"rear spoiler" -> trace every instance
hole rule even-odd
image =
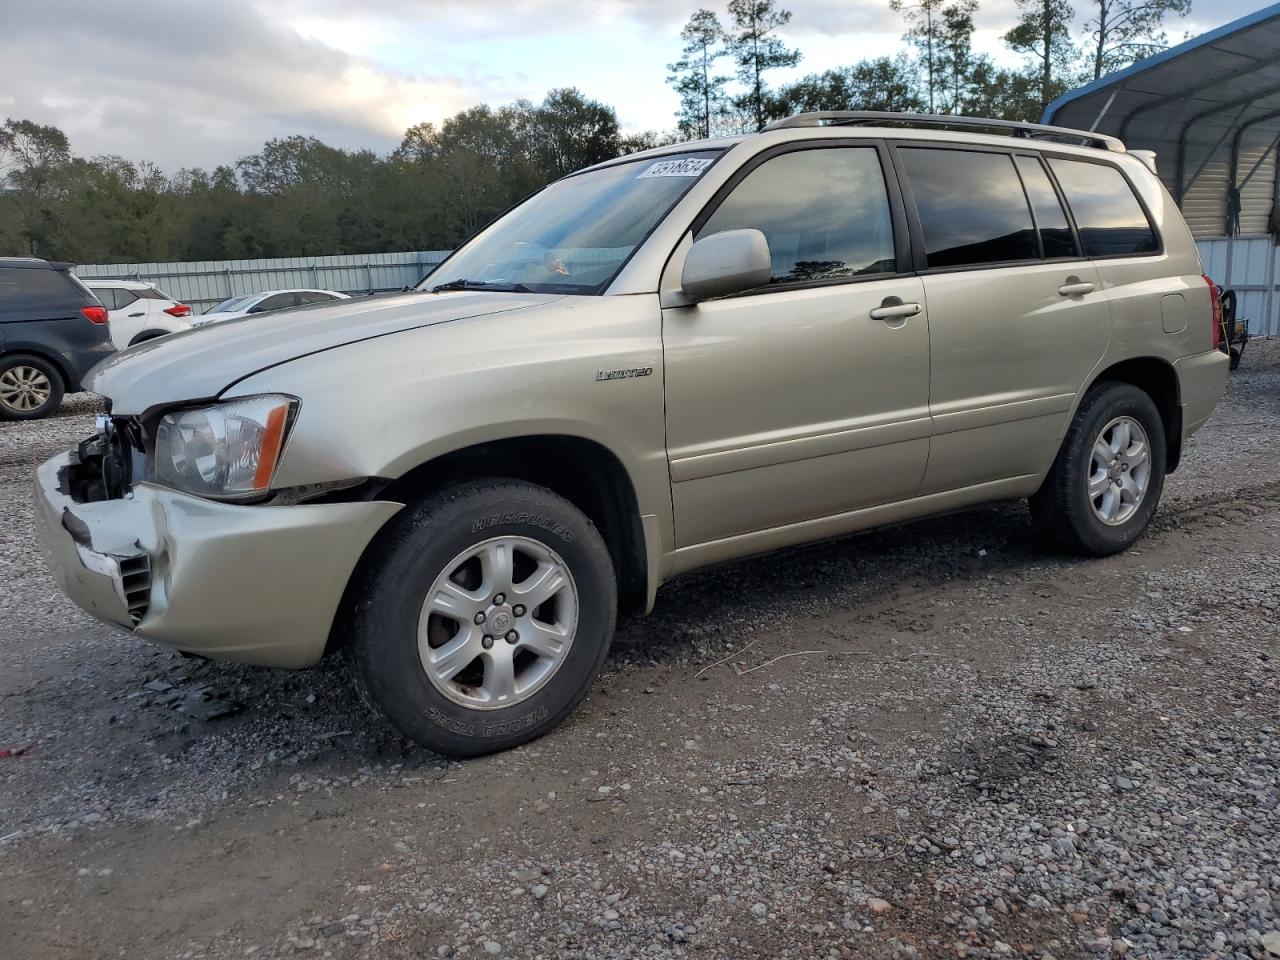
[[[1138,159],[1154,174],[1158,174],[1156,162],[1156,152],[1151,150],[1137,149],[1135,150],[1128,150],[1128,153]]]

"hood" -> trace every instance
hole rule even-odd
[[[137,415],[159,405],[213,398],[235,382],[270,367],[342,345],[409,330],[533,307],[556,301],[561,296],[461,290],[435,294],[420,292],[331,302],[220,321],[156,339],[115,354],[98,364],[84,380],[84,388],[110,399],[113,414]]]

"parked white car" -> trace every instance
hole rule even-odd
[[[153,284],[140,281],[108,279],[80,279],[108,310],[108,323],[112,344],[119,350],[168,334],[185,330],[192,326],[190,305],[177,301]]]
[[[229,299],[218,304],[192,322],[197,326],[203,326],[211,323],[298,306],[349,299],[348,294],[330,290],[314,289],[290,289],[286,290],[272,290]]]

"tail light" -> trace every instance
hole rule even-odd
[[[106,324],[108,321],[108,310],[103,306],[98,305],[81,307],[81,312],[84,317],[94,324]]]
[[[177,318],[187,317],[191,315],[191,306],[181,303],[176,303],[172,306],[164,309],[164,313]]]
[[[1212,345],[1215,350],[1220,348],[1222,333],[1222,307],[1219,289],[1213,280],[1207,275],[1201,275],[1209,287],[1211,302],[1212,337]]]

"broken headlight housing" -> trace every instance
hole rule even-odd
[[[267,494],[300,402],[296,398],[283,395],[264,395],[227,401],[209,406],[174,411],[163,416],[156,427],[153,477],[156,482],[193,495],[222,500],[251,500]]]

